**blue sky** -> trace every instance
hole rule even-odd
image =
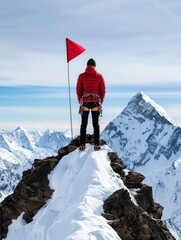
[[[67,70],[65,40],[66,36],[85,47],[86,51],[78,57],[70,62],[70,74],[74,129],[75,133],[79,132],[80,118],[77,113],[78,105],[75,94],[75,86],[79,73],[84,71],[88,59],[92,57],[97,61],[97,70],[104,75],[107,87],[107,93],[103,109],[103,116],[100,120],[102,130],[114,117],[119,114],[133,96],[139,91],[143,91],[151,98],[163,107],[176,123],[181,125],[181,116],[180,112],[181,104],[181,32],[180,28],[181,20],[181,0],[129,0],[108,0],[93,0],[88,2],[81,0],[74,1],[46,0],[26,0],[7,0],[0,2],[0,109],[0,129],[13,129],[20,126],[30,129],[36,129],[43,130],[48,128],[60,130],[66,130],[69,126],[68,92],[67,87]]]

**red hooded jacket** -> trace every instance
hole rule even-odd
[[[85,69],[85,72],[80,74],[77,81],[76,91],[78,100],[80,102],[82,98],[83,102],[97,102],[99,101],[98,97],[87,97],[81,98],[86,94],[95,94],[99,95],[101,103],[102,104],[104,100],[106,90],[105,87],[105,82],[103,76],[99,73],[97,72],[95,67],[91,65]]]

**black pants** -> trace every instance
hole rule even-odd
[[[94,140],[94,145],[99,145],[100,130],[99,127],[99,111],[91,111],[92,119],[93,128]],[[88,118],[89,114],[90,111],[83,111],[82,115],[80,131],[80,145],[85,145],[86,141],[86,130],[88,122]],[[84,106],[85,106],[90,109],[92,109],[97,106],[99,106],[99,104],[94,102],[87,102],[89,103],[84,103],[83,107]]]

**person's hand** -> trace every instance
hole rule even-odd
[[[98,106],[97,107],[99,112],[103,111],[102,110],[102,106],[100,105]]]

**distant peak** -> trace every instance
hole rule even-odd
[[[141,91],[139,92],[135,95],[135,97],[147,95],[142,91]]]
[[[171,123],[175,125],[174,121],[171,118],[162,107],[155,102],[147,95],[142,91],[139,92],[132,98],[130,102],[136,102],[136,104],[142,106],[142,108],[148,108],[148,106],[150,106],[154,108],[156,112],[157,111],[158,112],[160,116],[164,117]],[[144,103],[143,105],[143,101],[147,104],[145,105]]]
[[[45,131],[46,132],[44,133],[49,135],[55,132],[54,130],[48,129]]]
[[[19,127],[16,128],[15,131],[26,131],[26,129],[24,129],[24,128],[19,126]]]
[[[153,101],[142,91],[138,92],[135,96],[133,96],[132,100],[135,99],[144,99],[146,101]]]

